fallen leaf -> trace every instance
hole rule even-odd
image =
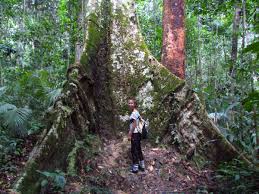
[[[154,167],[150,165],[149,167],[148,165],[148,170],[152,172],[154,169]]]

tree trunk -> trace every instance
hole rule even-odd
[[[241,14],[241,9],[237,4],[235,7],[235,12],[233,22],[232,42],[231,60],[231,62],[229,71],[229,75],[234,78],[236,73],[236,63],[237,59],[238,43],[238,37]]]
[[[202,74],[203,76],[202,67],[202,60],[201,51],[203,43],[201,37],[201,29],[202,25],[201,20],[201,16],[198,16],[197,24],[198,32],[197,48],[198,52],[198,57],[197,70],[199,71],[196,71],[196,75],[197,73],[196,77],[199,77],[199,84],[200,86],[203,82]]]
[[[14,188],[24,193],[38,193],[41,180],[42,180],[38,171],[52,171],[60,169],[69,173],[75,165],[75,160],[70,158],[72,154],[77,154],[74,149],[77,142],[85,139],[87,134],[91,132],[97,133],[102,137],[108,138],[122,130],[126,132],[128,124],[124,119],[127,114],[127,99],[131,96],[135,96],[138,101],[141,112],[144,118],[149,118],[151,129],[150,137],[160,137],[164,143],[175,143],[181,153],[190,159],[192,158],[200,164],[204,164],[208,160],[215,164],[222,160],[229,160],[239,155],[235,148],[222,136],[220,132],[210,119],[195,93],[188,87],[184,81],[171,74],[165,67],[158,63],[148,50],[138,30],[138,26],[134,9],[134,2],[130,0],[123,2],[118,0],[106,1],[88,0],[86,24],[87,28],[84,47],[80,62],[70,65],[67,72],[67,81],[64,85],[62,94],[46,116],[49,120],[49,126],[33,150],[23,173]]]
[[[184,0],[164,0],[163,23],[163,35],[162,58],[162,64],[166,66],[171,72],[181,79],[185,79],[185,40],[184,17]]]
[[[242,0],[242,46],[241,44],[242,51],[243,51],[246,46],[246,0]],[[244,62],[244,56],[243,52],[242,52],[240,57],[241,59],[242,65]]]

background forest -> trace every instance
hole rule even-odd
[[[29,147],[33,145],[37,139],[37,135],[47,127],[43,117],[55,100],[60,95],[62,86],[65,79],[67,66],[74,62],[77,41],[83,39],[84,29],[78,20],[77,9],[84,9],[83,1],[67,0],[1,0],[0,5],[0,175],[16,173],[18,167],[13,162],[13,158],[27,158]],[[187,0],[185,12],[186,38],[186,80],[199,95],[210,116],[230,142],[234,144],[240,151],[257,164],[258,144],[258,126],[259,92],[258,74],[259,62],[259,5],[257,0],[228,1],[218,0],[207,0],[195,1]],[[144,38],[152,54],[160,61],[161,57],[162,37],[162,20],[163,4],[162,0],[137,0],[137,13]],[[218,172],[218,178],[222,180],[228,179],[232,184],[231,191],[235,190],[239,192],[246,191],[254,188],[255,181],[246,180],[247,177],[256,175],[256,169],[242,165],[238,160],[228,164],[222,164]],[[0,187],[4,183],[0,182]]]
[[[193,88],[199,95],[205,105],[210,117],[213,118],[229,141],[233,143],[249,154],[256,154],[256,133],[259,95],[258,92],[258,60],[259,46],[258,33],[259,29],[258,20],[258,3],[254,1],[186,1],[186,55],[187,59],[186,64],[186,79]],[[161,60],[162,35],[162,21],[163,1],[159,0],[151,1],[139,1],[138,6],[138,12],[141,28],[145,39],[151,51],[158,60]],[[231,73],[232,67],[235,73]],[[234,49],[236,43],[238,48]],[[237,19],[234,18],[238,15]]]

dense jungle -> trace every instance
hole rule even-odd
[[[0,0],[0,193],[24,194],[89,193],[258,193],[258,161],[259,65],[259,2],[254,0],[89,0]],[[140,114],[146,122],[149,136],[141,141],[146,170],[135,173],[130,172],[132,161],[132,145],[128,137],[130,113],[128,99],[136,100]]]

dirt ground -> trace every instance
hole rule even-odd
[[[110,140],[103,140],[103,147],[98,151],[98,155],[89,160],[85,161],[80,165],[83,166],[78,176],[71,177],[66,176],[67,182],[64,192],[58,192],[59,193],[112,193],[116,194],[133,193],[145,193],[149,194],[154,193],[173,193],[177,192],[186,193],[207,193],[211,191],[215,191],[217,185],[213,178],[214,172],[210,169],[199,169],[192,163],[181,156],[173,147],[157,146],[153,146],[146,140],[142,141],[142,148],[145,160],[145,164],[146,168],[144,172],[140,171],[136,174],[130,173],[131,160],[130,143],[125,136],[119,138]],[[36,141],[36,137],[32,137],[24,142],[23,147],[22,156],[15,156],[10,159],[10,165],[14,168],[13,172],[9,169],[0,172],[0,194],[9,192],[18,174],[21,173],[31,150]]]
[[[213,179],[213,171],[209,169],[205,169],[199,170],[192,164],[184,159],[182,159],[180,154],[176,152],[173,148],[166,148],[153,146],[145,140],[142,143],[142,148],[145,159],[146,170],[144,172],[140,171],[136,174],[130,172],[131,159],[130,148],[130,142],[124,137],[113,140],[106,141],[103,148],[94,161],[90,162],[91,170],[87,173],[82,173],[79,180],[70,180],[66,188],[66,192],[83,193],[93,192],[94,193],[115,193],[119,194],[128,193],[171,193],[175,192],[194,193],[205,193],[212,191],[216,188],[216,184]]]

